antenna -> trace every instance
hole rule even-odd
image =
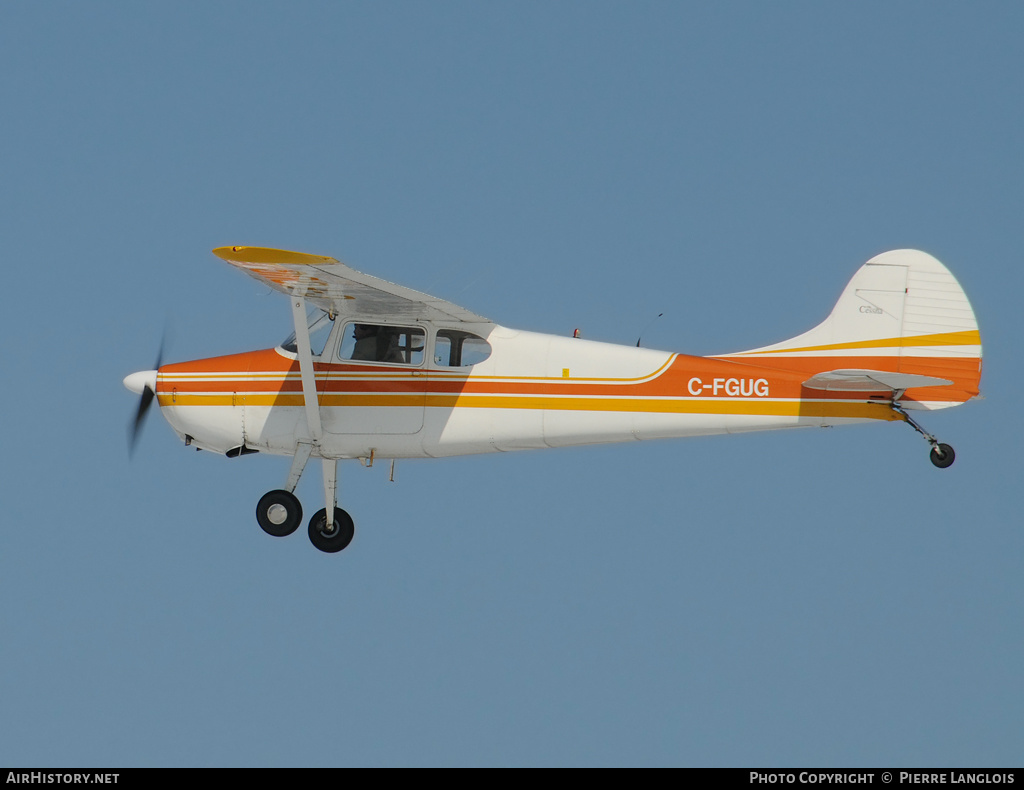
[[[642,336],[653,323],[659,318],[663,316],[663,313],[659,313],[655,318],[651,319],[643,328],[640,335],[637,340],[636,347],[640,347]]]

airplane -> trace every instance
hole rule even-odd
[[[295,332],[277,348],[165,365],[127,375],[123,384],[141,397],[129,436],[132,449],[153,400],[184,444],[232,458],[255,453],[292,456],[284,487],[265,493],[256,507],[257,522],[268,535],[284,537],[298,530],[303,509],[294,491],[310,458],[321,458],[325,505],[308,522],[308,536],[315,547],[330,554],[345,549],[354,537],[354,521],[337,503],[337,461],[357,458],[365,465],[394,459],[425,458],[879,421],[905,421],[930,444],[930,462],[942,469],[954,463],[955,450],[926,431],[909,413],[953,407],[979,396],[982,350],[975,314],[959,283],[944,265],[927,253],[906,249],[881,253],[860,267],[823,323],[789,340],[741,352],[702,357],[510,329],[449,302],[360,272],[331,257],[259,247],[231,246],[213,249],[214,255],[289,297]]]

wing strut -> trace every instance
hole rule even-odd
[[[322,429],[312,356],[307,321],[305,301],[303,297],[293,296],[291,301],[296,338],[296,345],[301,377],[307,422],[311,436],[315,445],[319,446],[322,436]]]
[[[305,298],[293,295],[291,300],[306,417],[313,445],[299,442],[296,447],[296,455],[289,476],[288,486],[296,484],[307,459],[314,449],[320,451],[320,445],[323,435],[311,348],[307,322]],[[325,551],[334,552],[345,548],[352,539],[352,522],[349,516],[336,508],[337,494],[337,460],[322,456],[321,450],[323,478],[326,507],[312,518],[310,525],[310,536],[316,546]],[[339,514],[344,514],[349,530],[343,530],[344,522],[340,523],[336,520]],[[317,522],[323,513],[323,525]]]

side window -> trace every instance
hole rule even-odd
[[[339,351],[339,358],[343,360],[384,362],[397,364],[418,365],[422,363],[425,343],[425,331],[421,328],[349,322],[345,327]]]
[[[434,361],[437,365],[452,367],[465,367],[477,364],[485,360],[490,356],[491,348],[487,341],[480,337],[464,331],[443,329],[438,331],[435,344]]]

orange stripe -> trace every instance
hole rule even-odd
[[[614,411],[606,394],[631,404],[623,410],[676,411],[683,407],[675,406],[636,408],[635,403],[678,403],[677,397],[692,394],[687,383],[699,377],[705,386],[717,379],[767,380],[771,397],[799,402],[802,395],[818,400],[864,404],[868,393],[830,393],[826,399],[803,390],[801,383],[816,373],[837,368],[861,368],[930,375],[954,380],[951,386],[911,389],[910,399],[959,403],[977,395],[981,364],[980,357],[876,356],[786,356],[709,358],[673,354],[656,373],[637,379],[574,379],[527,377],[484,377],[395,367],[385,368],[337,364],[317,365],[319,400],[324,405],[367,405],[405,405],[417,403],[504,408],[577,408]],[[198,404],[215,405],[303,406],[304,401],[296,363],[268,350],[162,367],[156,387],[161,406]],[[701,413],[754,413],[734,404],[708,409]],[[952,335],[965,338],[972,333],[922,336],[935,343],[948,343]],[[564,405],[588,400],[594,400],[593,406]],[[707,403],[729,402],[724,396]]]

